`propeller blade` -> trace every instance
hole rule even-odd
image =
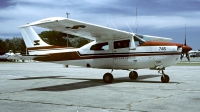
[[[184,55],[184,53],[182,53],[180,58],[182,61],[182,59]]]
[[[186,23],[185,26],[185,40],[184,45],[186,45]]]
[[[186,37],[185,40],[184,45],[186,45]]]
[[[189,62],[190,60],[189,53],[187,51],[186,56],[188,60]]]

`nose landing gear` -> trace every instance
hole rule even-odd
[[[170,79],[168,75],[165,74],[163,68],[161,71],[162,72],[161,75],[162,73],[161,79],[162,83],[168,83]],[[160,74],[160,70],[158,71]]]

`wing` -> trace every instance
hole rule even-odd
[[[37,26],[54,30],[69,34],[81,37],[93,40],[102,40],[125,38],[131,38],[129,37],[134,35],[135,34],[128,32],[119,30],[106,27],[101,26],[88,23],[79,21],[66,18],[58,17],[51,17],[53,18],[48,18],[37,21],[26,25],[21,27],[32,26]]]

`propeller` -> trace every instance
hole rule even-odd
[[[186,54],[186,59],[187,57],[188,61],[190,61],[190,57],[188,51]]]
[[[185,26],[185,40],[183,45],[182,46],[182,53],[180,59],[181,59],[181,61],[184,56],[184,54],[185,54],[188,61],[190,61],[189,51],[193,49],[192,48],[188,46],[187,47],[186,40],[186,24]]]

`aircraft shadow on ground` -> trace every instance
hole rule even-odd
[[[28,80],[41,79],[54,79],[62,77],[66,77],[64,76],[45,76],[43,77],[32,77],[20,78],[10,79],[13,80]]]
[[[101,86],[105,85],[121,83],[125,82],[140,83],[161,83],[161,81],[160,80],[156,81],[152,81],[142,80],[145,79],[157,77],[160,77],[160,75],[140,75],[137,80],[131,80],[127,77],[119,77],[114,79],[113,83],[104,83],[102,79],[98,79],[84,78],[67,78],[64,76],[53,76],[37,77],[30,77],[24,78],[10,79],[13,80],[27,80],[44,79],[66,79],[77,80],[81,80],[81,82],[77,82],[66,84],[57,85],[51,86],[41,87],[37,88],[27,89],[29,91],[50,91],[54,92],[61,91],[68,91],[72,90],[88,88],[93,87]],[[176,82],[168,82],[171,83],[178,83]]]

